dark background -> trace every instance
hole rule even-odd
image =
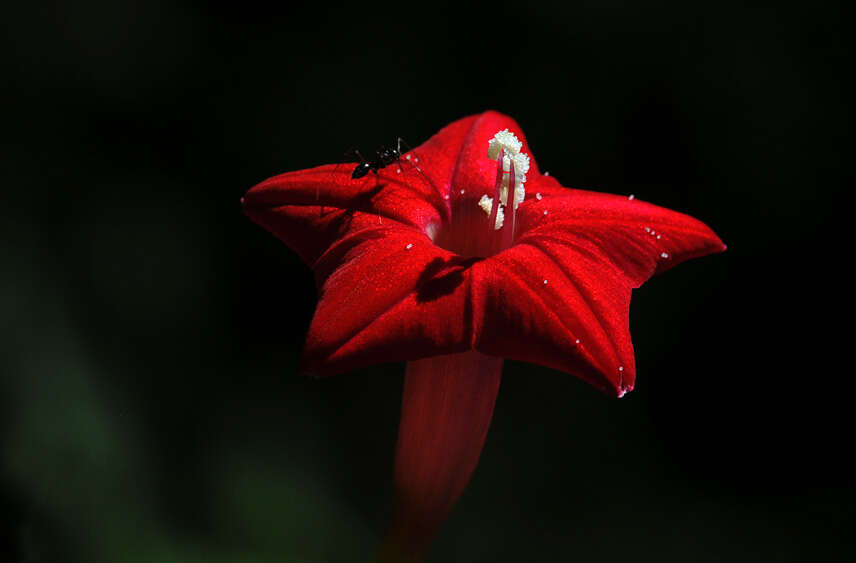
[[[852,185],[851,112],[844,15],[837,7],[820,3],[747,9],[722,5],[583,2],[571,6],[486,3],[477,11],[456,3],[265,5],[256,2],[86,1],[3,8],[0,263],[0,547],[10,561],[267,563],[370,561],[386,522],[403,365],[385,365],[317,382],[297,373],[296,365],[316,296],[310,271],[287,248],[242,215],[237,200],[255,183],[280,172],[337,161],[351,145],[369,150],[400,135],[416,146],[452,120],[491,108],[518,119],[540,165],[566,185],[627,194],[691,214],[709,224],[730,247],[725,254],[692,261],[655,279],[634,294],[631,321],[637,355],[637,390],[617,402],[572,376],[508,361],[491,431],[474,479],[435,542],[427,561],[838,561],[853,558],[854,463],[850,381],[852,377],[851,251],[843,251],[848,209],[840,198]]]

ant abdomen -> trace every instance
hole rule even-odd
[[[358,179],[363,177],[367,175],[372,169],[372,164],[368,162],[362,162],[355,167],[350,178],[354,179]]]

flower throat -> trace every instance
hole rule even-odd
[[[488,143],[487,157],[497,162],[495,179],[491,198],[487,193],[483,194],[475,206],[472,197],[462,198],[453,204],[450,224],[437,233],[435,244],[466,257],[488,257],[509,248],[514,242],[517,209],[525,198],[525,183],[530,164],[529,156],[521,151],[523,143],[512,133],[506,129],[497,133]],[[452,186],[453,191],[460,188]],[[464,196],[464,189],[459,193]]]

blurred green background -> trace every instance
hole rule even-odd
[[[722,4],[591,2],[552,4],[488,3],[475,10],[456,3],[316,4],[81,0],[6,7],[2,29],[3,101],[0,236],[0,560],[16,562],[369,562],[382,534],[391,503],[391,475],[403,365],[385,365],[318,382],[295,370],[316,294],[310,272],[287,248],[241,215],[238,200],[250,186],[276,173],[337,161],[349,146],[368,151],[401,135],[415,146],[452,120],[490,108],[509,113],[522,125],[540,166],[569,186],[627,194],[694,215],[712,226],[729,246],[727,253],[681,265],[635,292],[631,315],[638,370],[637,389],[619,402],[568,375],[507,361],[491,432],[474,479],[435,542],[427,561],[853,561],[854,470],[849,392],[852,323],[844,193],[852,184],[852,101],[843,9],[822,3],[750,8]]]

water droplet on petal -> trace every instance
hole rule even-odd
[[[543,213],[543,215],[546,215],[544,216],[548,215],[548,211],[546,210],[544,210]]]
[[[662,254],[661,252],[661,257],[665,259],[669,258],[669,254],[665,252],[663,252]]]
[[[624,370],[623,366],[619,366],[618,370],[621,372],[625,371]]]
[[[544,279],[543,282],[544,285],[547,285],[548,284],[548,280]]]
[[[536,192],[536,199],[540,201],[542,198],[542,196],[539,191],[537,194]]]
[[[412,248],[414,244],[410,243],[406,246],[406,250],[407,248],[408,250]]]
[[[461,194],[463,195],[465,192],[464,188],[463,190],[462,188],[460,191],[460,195]]]
[[[576,339],[575,343],[578,344],[580,344],[580,339]]]
[[[656,237],[657,239],[661,239],[661,235],[659,233]]]
[[[401,168],[397,168],[397,172],[399,175],[402,171]]]
[[[645,226],[644,228],[646,231],[646,232],[650,233],[651,231],[650,227]]]

